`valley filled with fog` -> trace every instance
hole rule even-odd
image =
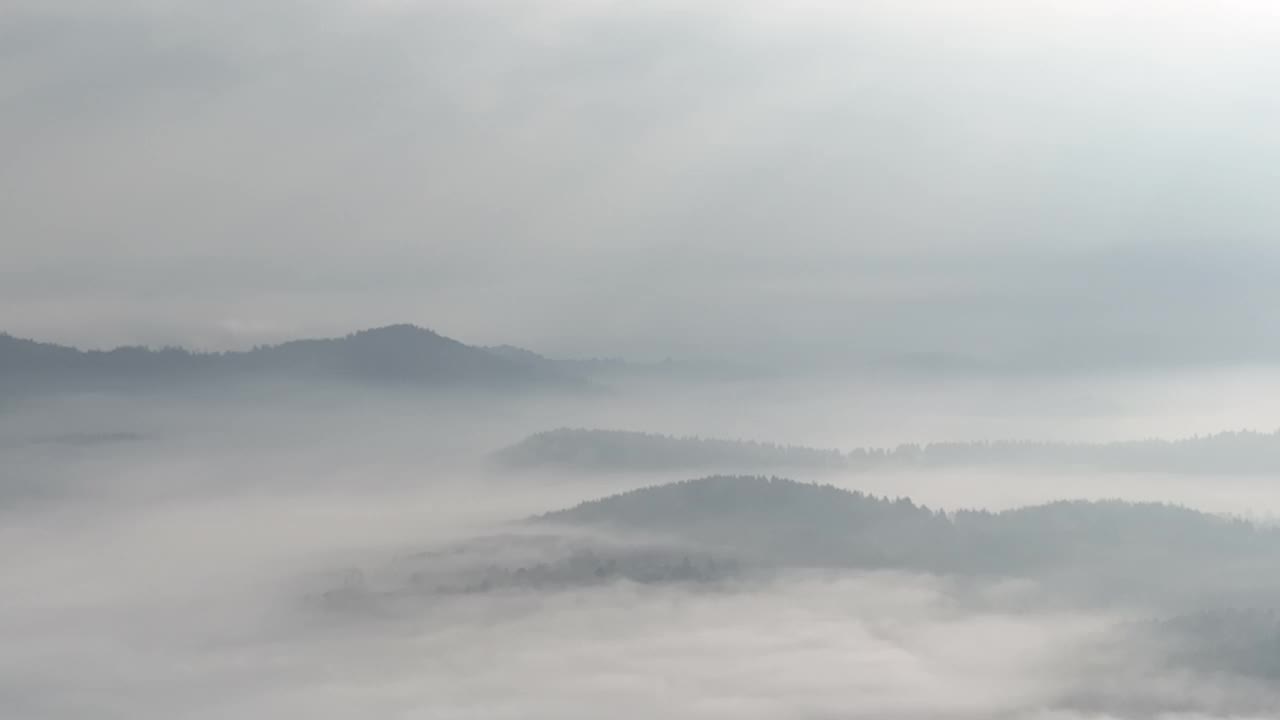
[[[245,383],[10,394],[0,418],[4,454],[3,635],[11,640],[0,664],[0,698],[23,717],[594,717],[606,706],[625,717],[974,717],[1046,718],[1249,717],[1276,706],[1277,587],[1268,573],[1279,555],[1280,492],[1267,470],[1280,422],[1252,400],[1271,380],[1244,370],[1212,376],[1078,381],[931,378],[594,381],[591,388],[465,389],[358,383]],[[1009,459],[855,462],[858,448],[985,440],[1034,441],[1071,446],[1198,435],[1213,440],[1190,470],[1166,466],[1177,444],[1144,450],[1154,469],[1127,470],[1058,460],[1045,449]],[[503,454],[529,438],[561,433],[575,450],[545,463]],[[634,467],[597,445],[642,442],[641,458],[672,457]],[[587,517],[558,511],[641,488],[636,507],[608,499]],[[1248,418],[1258,433],[1217,437],[1223,417]],[[711,454],[680,455],[681,438],[694,438]],[[1128,501],[1062,506],[1021,510],[1060,500]],[[683,500],[648,494],[682,486],[695,494]]]
[[[1280,161],[1280,4],[1273,0],[137,0],[0,0],[0,720],[1280,720]]]

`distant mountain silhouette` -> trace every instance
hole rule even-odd
[[[0,382],[20,383],[28,387],[90,387],[115,384],[238,379],[337,379],[394,384],[494,386],[569,385],[578,381],[558,368],[533,365],[454,340],[418,326],[401,324],[356,332],[341,338],[297,340],[241,352],[201,353],[175,348],[122,347],[107,351],[87,351],[0,334]]]
[[[800,470],[922,469],[975,466],[1003,466],[1013,469],[1033,467],[1065,467],[1121,472],[1156,472],[1176,474],[1272,474],[1280,472],[1280,432],[1232,431],[1175,440],[1156,439],[1102,443],[1067,443],[1018,441],[942,442],[922,445],[904,444],[891,448],[857,448],[848,452],[763,442],[675,436],[629,431],[562,428],[537,433],[494,453],[494,459],[512,468],[602,472],[677,470],[727,472],[754,472]]]
[[[511,467],[572,469],[590,471],[723,470],[732,469],[758,471],[789,469],[841,469],[847,465],[845,456],[838,451],[746,441],[671,436],[648,433],[591,429],[560,428],[534,434],[515,444],[497,451],[494,456],[498,461]]]

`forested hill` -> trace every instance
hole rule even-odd
[[[490,386],[571,385],[579,381],[555,368],[532,365],[410,325],[395,325],[352,333],[339,338],[297,340],[240,352],[203,353],[177,348],[122,347],[106,351],[87,351],[0,334],[0,382],[21,383],[28,386],[91,387],[120,384],[206,381],[210,380],[341,379],[383,383],[484,385]]]
[[[1112,596],[1265,598],[1280,601],[1280,581],[1269,569],[1280,563],[1280,531],[1165,504],[1067,501],[1000,512],[931,510],[906,499],[881,498],[832,487],[764,477],[715,476],[631,491],[540,516],[535,522],[604,528],[668,538],[724,551],[744,560],[791,567],[851,567],[1056,578],[1075,591],[1100,591]]]
[[[1173,440],[1158,439],[1104,443],[1065,443],[1020,441],[942,442],[923,445],[905,444],[892,448],[858,448],[848,452],[761,442],[673,436],[625,431],[562,428],[535,434],[494,454],[509,467],[575,469],[594,471],[650,471],[665,470],[758,472],[780,470],[903,468],[932,468],[974,466],[1061,466],[1123,472],[1258,474],[1280,473],[1280,432],[1237,431]]]

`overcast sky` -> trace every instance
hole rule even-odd
[[[0,330],[89,347],[137,342],[219,348],[410,321],[474,343],[513,343],[564,355],[772,355],[924,352],[1066,364],[1280,361],[1280,93],[1280,7],[1272,0],[1110,0],[614,1],[285,0],[6,0],[0,14]]]

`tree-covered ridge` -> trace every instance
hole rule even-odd
[[[443,582],[429,573],[418,573],[410,579],[416,588],[434,592],[455,593],[484,592],[503,589],[536,588],[554,589],[566,587],[609,583],[621,580],[644,584],[671,583],[700,583],[715,582],[735,577],[742,569],[735,560],[695,549],[642,545],[630,548],[613,547],[598,549],[587,547],[560,557],[526,563],[510,567],[491,564],[467,574],[459,574]]]
[[[982,592],[967,596],[965,588],[1034,587],[1034,602],[1141,612],[1161,620],[1126,621],[1113,628],[1092,650],[1107,681],[1071,698],[1084,708],[1115,697],[1145,699],[1152,689],[1123,673],[1132,657],[1155,657],[1173,672],[1224,673],[1265,688],[1280,678],[1280,626],[1272,609],[1280,605],[1280,581],[1273,572],[1280,562],[1280,531],[1167,504],[1112,501],[1062,501],[998,512],[930,509],[905,498],[880,497],[832,486],[759,476],[713,476],[632,490],[537,516],[505,532],[406,557],[393,582],[351,583],[318,596],[324,607],[369,609],[406,598],[566,589],[623,582],[646,584],[705,584],[719,591],[747,588],[846,570],[900,571],[941,575],[961,603],[984,603]],[[1241,706],[1263,707],[1273,696],[1263,692]]]
[[[1269,432],[1239,430],[1175,439],[1151,439],[1097,443],[1070,443],[1016,440],[1006,441],[938,442],[923,445],[905,444],[892,449],[855,449],[847,454],[851,465],[857,467],[884,464],[915,465],[951,465],[1046,464],[1141,472],[1209,472],[1264,473],[1280,471],[1280,430]]]
[[[404,324],[359,331],[339,338],[302,339],[235,352],[194,352],[180,348],[121,347],[104,351],[78,349],[0,334],[0,382],[43,383],[72,387],[97,386],[107,383],[242,379],[315,378],[407,383],[466,382],[498,385],[573,382],[570,376],[554,368],[533,365],[454,340],[423,328]]]
[[[831,469],[859,470],[883,468],[935,468],[968,466],[1043,465],[1129,472],[1262,474],[1280,472],[1280,432],[1232,431],[1175,440],[1154,439],[1103,443],[1069,443],[1022,441],[941,442],[925,444],[904,444],[891,448],[858,448],[848,452],[763,442],[675,436],[629,431],[562,428],[537,433],[494,454],[499,460],[513,467],[575,469],[602,471]]]
[[[1162,596],[1227,602],[1243,596],[1280,599],[1280,581],[1271,570],[1280,562],[1280,531],[1171,505],[1114,501],[1066,501],[999,512],[933,510],[904,498],[877,497],[833,487],[765,477],[716,476],[635,490],[540,516],[538,522],[613,528],[649,533],[731,553],[750,561],[774,566],[879,568],[962,574],[986,574],[1045,578],[1079,590],[1107,592],[1117,597]]]

